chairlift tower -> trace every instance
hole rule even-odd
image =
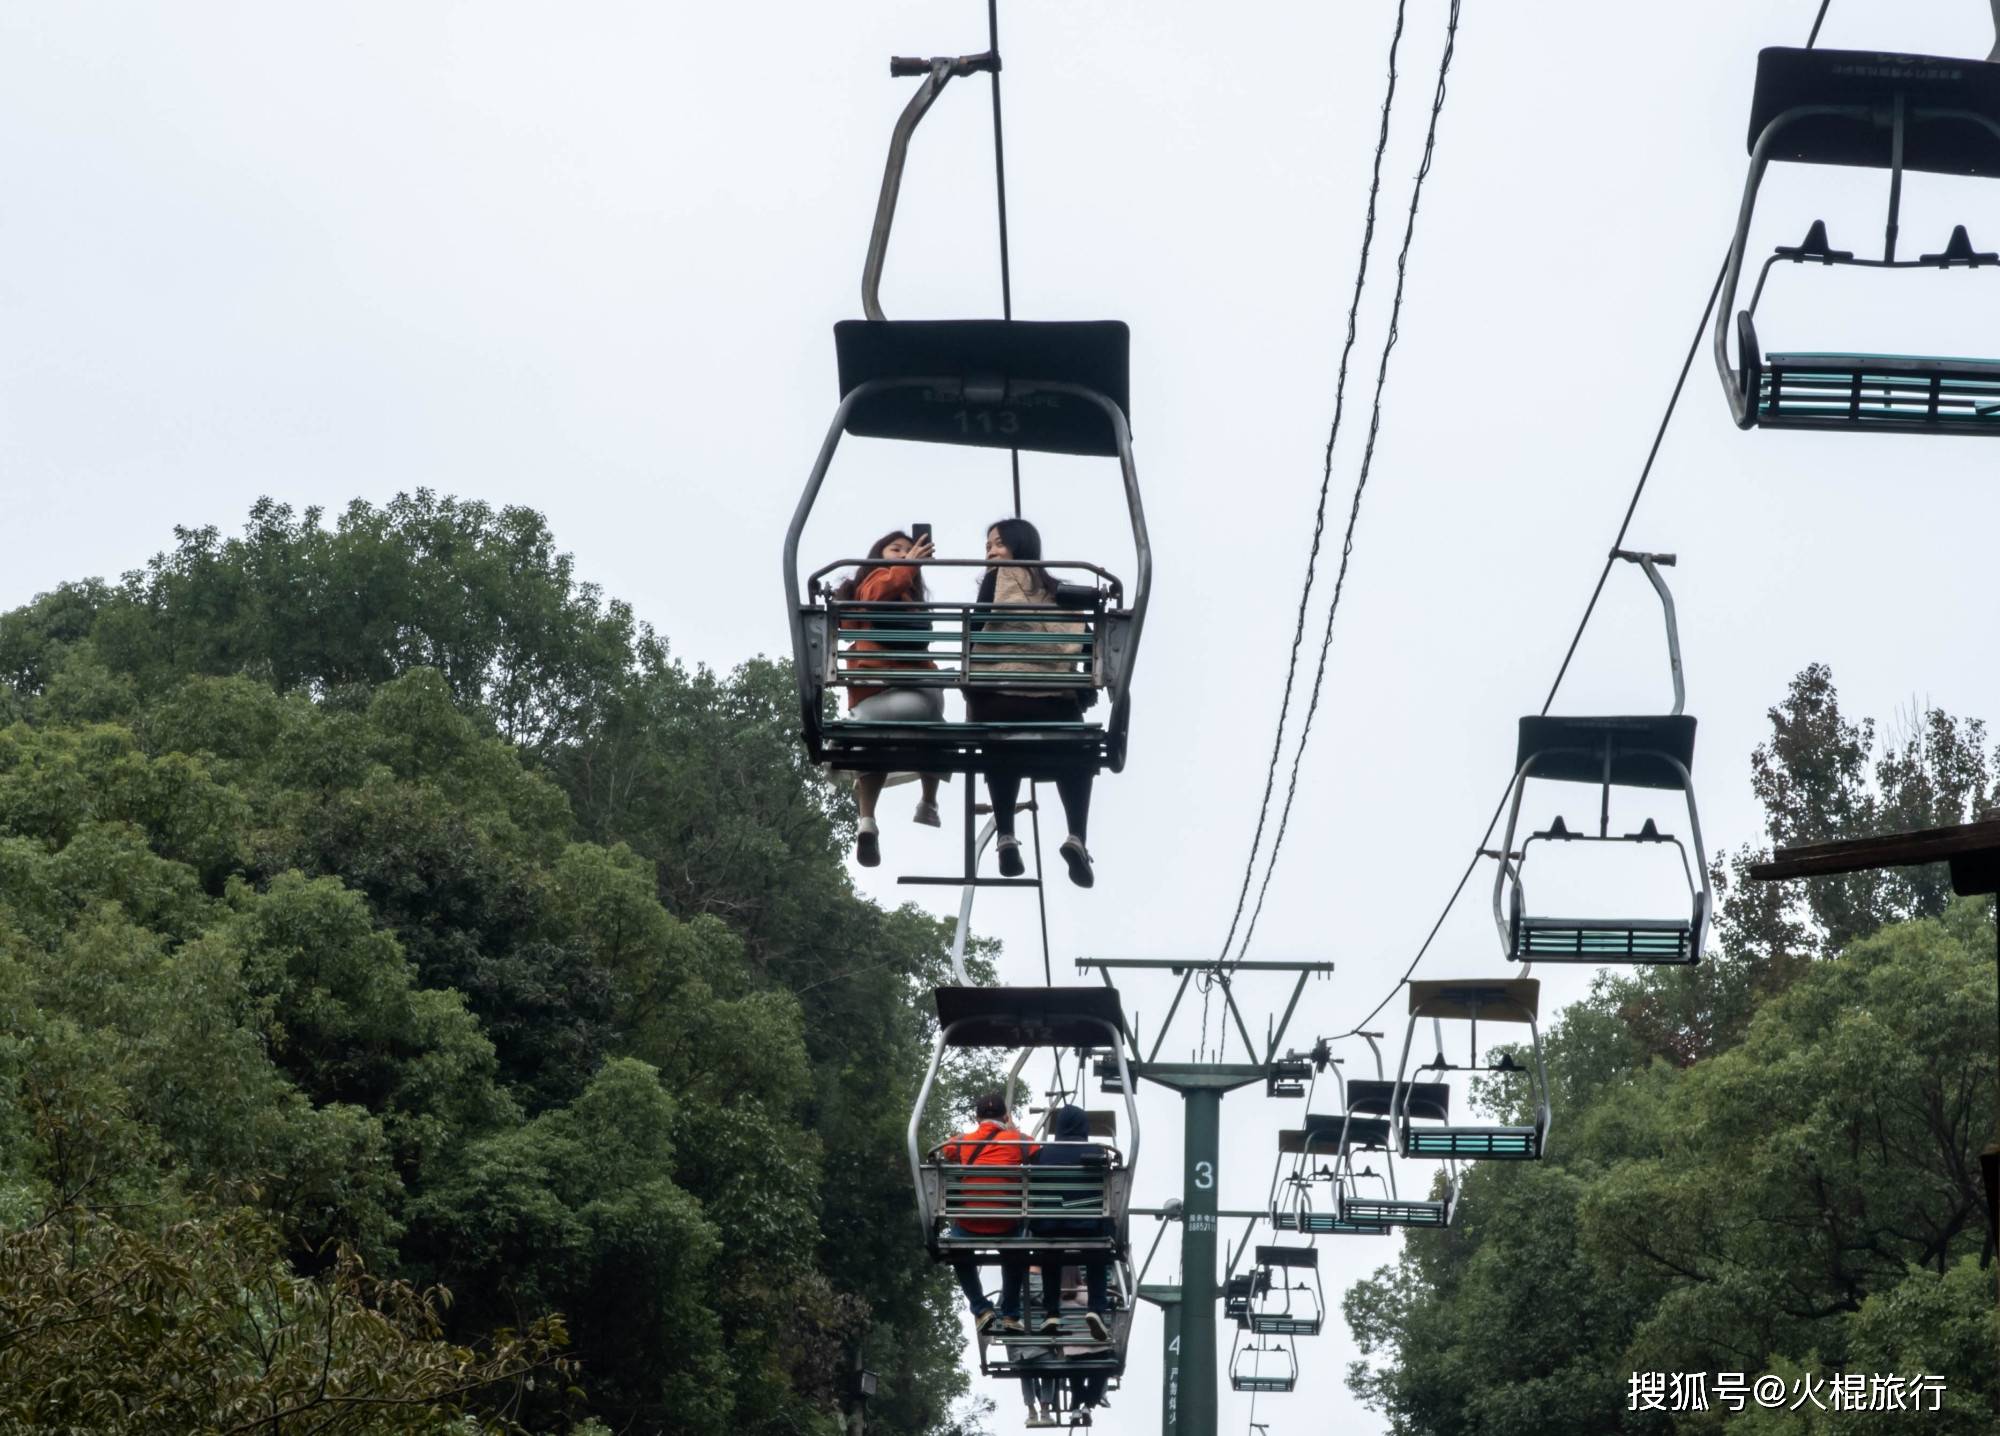
[[[1220,1115],[1222,1100],[1230,1091],[1261,1083],[1270,1091],[1279,1091],[1290,1078],[1289,1065],[1279,1058],[1279,1048],[1309,977],[1332,973],[1331,962],[1246,961],[1231,963],[1162,959],[1079,959],[1078,969],[1098,971],[1108,987],[1113,969],[1169,971],[1181,977],[1175,996],[1147,1054],[1141,1059],[1137,1037],[1129,1034],[1130,1058],[1121,1065],[1133,1081],[1149,1081],[1180,1094],[1184,1104],[1183,1186],[1179,1217],[1182,1228],[1182,1279],[1179,1287],[1147,1287],[1142,1270],[1137,1291],[1168,1315],[1161,1436],[1216,1436],[1218,1415],[1217,1310],[1223,1288],[1218,1276],[1218,1222],[1225,1218],[1266,1219],[1265,1210],[1226,1210],[1221,1207]],[[1223,997],[1226,1023],[1232,1023],[1249,1058],[1238,1063],[1161,1061],[1159,1056],[1179,1006],[1197,972],[1212,972]],[[1271,1024],[1262,1048],[1252,1038],[1231,990],[1230,979],[1242,972],[1285,972],[1296,977],[1284,1014]],[[1165,1209],[1134,1209],[1135,1213],[1167,1216]]]

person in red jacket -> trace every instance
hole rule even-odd
[[[999,1091],[990,1091],[978,1097],[974,1109],[977,1125],[939,1149],[940,1162],[963,1166],[1023,1166],[1033,1155],[1037,1147],[1012,1126],[1004,1095]],[[962,1215],[953,1224],[953,1237],[1006,1237],[1021,1233],[1019,1187],[1005,1178],[987,1179],[1006,1191],[996,1191],[993,1207],[1009,1209],[990,1218]],[[1002,1288],[998,1320],[1003,1333],[1023,1333],[1022,1302],[1028,1267],[1024,1258],[1008,1256],[1002,1259]],[[969,1260],[955,1263],[953,1268],[981,1333],[989,1330],[997,1316],[985,1293],[977,1264]],[[981,1182],[980,1176],[970,1175],[965,1179],[968,1186]],[[983,1205],[974,1199],[967,1199],[966,1206]]]
[[[928,655],[932,623],[929,616],[874,609],[847,620],[870,635],[852,642],[849,661],[848,670],[935,670],[936,664]],[[854,684],[847,693],[851,719],[873,722],[936,722],[945,718],[942,689]],[[835,600],[876,604],[922,604],[927,596],[920,566],[867,562],[835,591]],[[911,774],[855,773],[853,777],[858,813],[856,857],[861,866],[873,867],[880,863],[880,837],[875,815],[878,797],[886,783],[907,781]],[[917,539],[899,530],[883,536],[868,550],[868,560],[923,560],[934,553],[929,536]],[[915,809],[914,821],[925,826],[942,826],[937,803],[939,775],[921,774],[922,796]]]

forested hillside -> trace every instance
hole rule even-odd
[[[873,1432],[939,1432],[960,1387],[949,1285],[913,1241],[901,1134],[928,1044],[917,994],[944,970],[945,926],[858,899],[843,872],[847,800],[802,762],[788,675],[760,661],[725,676],[684,668],[628,610],[576,580],[538,515],[420,494],[330,518],[263,502],[238,538],[198,529],[121,582],[76,581],[0,619],[0,1428],[118,1433],[532,1431],[826,1433],[838,1430],[857,1359],[881,1375]]]
[[[1472,1166],[1454,1230],[1410,1233],[1396,1263],[1347,1292],[1346,1315],[1368,1358],[1349,1379],[1400,1436],[1597,1436],[1617,1432],[1977,1433],[1996,1430],[1994,1239],[1981,1186],[1979,1156],[1994,1130],[1997,1013],[1992,900],[1952,898],[1943,866],[1783,885],[1746,884],[1747,848],[1728,861],[1719,953],[1698,968],[1600,977],[1589,1000],[1566,1009],[1546,1044],[1555,1121],[1545,1162]],[[1796,679],[1751,767],[1775,845],[1958,822],[1989,812],[1997,792],[1982,725],[1929,711],[1890,742],[1842,717],[1829,673],[1815,666]],[[1827,1383],[1841,1374],[1945,1381],[1939,1411],[1841,1410]],[[1717,1373],[1784,1381],[1779,1407],[1721,1400]],[[1501,1110],[1520,1110],[1526,1091],[1501,1085],[1489,1094]],[[1704,1374],[1705,1411],[1675,1375]],[[1663,1390],[1634,1389],[1633,1374],[1661,1373]]]

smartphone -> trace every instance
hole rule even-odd
[[[928,523],[913,523],[911,527],[911,534],[913,542],[922,543],[930,540],[932,536],[932,525]]]

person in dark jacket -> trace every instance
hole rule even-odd
[[[1101,1171],[1109,1165],[1107,1149],[1090,1141],[1087,1114],[1075,1105],[1063,1105],[1052,1115],[1051,1138],[1028,1158],[1031,1165],[1095,1168]],[[1109,1253],[1103,1260],[1083,1263],[1087,1308],[1084,1318],[1092,1336],[1099,1341],[1109,1339],[1108,1306]],[[1031,1225],[1035,1237],[1104,1237],[1112,1230],[1106,1216],[1068,1217],[1037,1215]],[[1060,1330],[1061,1281],[1059,1276],[1044,1282],[1045,1316],[1040,1329],[1046,1334]],[[1068,1198],[1065,1205],[1102,1211],[1102,1187],[1093,1183],[1091,1190],[1077,1192]],[[1038,1201],[1038,1211],[1060,1211],[1056,1205],[1042,1206]]]

